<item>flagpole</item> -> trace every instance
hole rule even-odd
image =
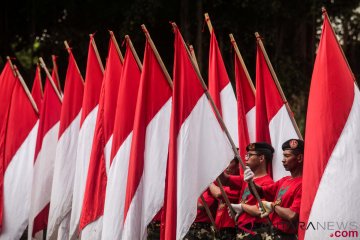
[[[41,67],[43,68],[45,72],[47,77],[49,78],[49,81],[53,88],[61,103],[62,103],[62,98],[53,80],[53,79],[50,74],[43,59],[42,58],[41,56],[39,59]]]
[[[102,72],[103,74],[104,72],[104,68],[99,54],[95,41],[94,36],[93,34],[89,34],[90,38],[90,41],[94,51],[99,64],[100,68]]]
[[[125,35],[125,39],[126,41],[129,45],[131,52],[132,52],[138,66],[141,72],[142,70],[142,64],[133,45],[131,40],[129,36],[130,35]]]
[[[221,119],[221,124],[231,144],[236,157],[239,161],[239,163],[243,169],[244,171],[246,166],[242,160],[230,135],[216,106],[212,99],[210,100],[209,98],[211,104],[213,107],[218,118],[219,119]],[[254,183],[252,181],[248,183],[250,187],[253,190],[255,198],[256,198],[258,202],[260,207],[265,210],[264,206],[263,205],[260,196],[256,190]],[[203,15],[205,16],[205,20],[207,24],[210,33],[214,32],[213,31],[213,27],[208,12]],[[219,186],[221,191],[225,193],[221,182],[219,178],[217,178],[217,182]],[[206,89],[207,96],[208,95],[210,99],[210,95]],[[235,221],[236,224],[235,216],[233,217]],[[230,203],[229,201],[229,205],[231,206]],[[204,82],[203,79],[202,82]]]
[[[209,93],[206,85],[199,71],[196,67],[189,51],[183,39],[182,40],[189,57],[191,63],[199,79],[205,94],[209,101],[221,126],[225,133],[231,145],[236,158],[241,162],[245,170],[245,166],[240,157],[238,153],[235,145],[229,133],[217,108],[214,103],[214,102]],[[231,205],[231,204],[223,188],[223,186],[218,176],[216,180],[217,182],[219,187],[226,204],[230,210],[231,216],[234,220],[235,222],[235,212]],[[170,23],[172,24],[173,29],[177,29],[178,28],[175,22]]]
[[[303,138],[299,129],[297,125],[292,112],[289,105],[287,100],[283,92],[278,79],[273,68],[265,49],[263,44],[259,33],[255,31],[255,35],[258,43],[262,51],[267,64],[273,78],[275,84],[285,105],[290,118],[294,128],[299,138],[299,139],[303,140]]]
[[[330,24],[332,32],[335,37],[336,41],[346,63],[353,77],[355,84],[357,85],[356,79],[354,73],[353,73],[351,68],[341,46],[336,36],[336,34],[331,24],[331,22],[327,13],[327,11],[325,7],[322,7],[322,12],[325,18],[327,18],[327,19]]]
[[[67,51],[69,54],[70,56],[72,53],[71,48],[70,48],[68,43],[65,39],[64,44],[65,46]],[[74,57],[74,59],[75,65],[78,72],[81,78],[82,82],[82,84],[84,84],[84,80],[81,73],[79,69],[76,61]]]
[[[233,36],[233,34],[229,34],[230,40],[232,44],[235,51],[237,57],[241,64],[251,88],[255,96],[255,88],[248,71],[243,59],[236,42]]]
[[[196,55],[194,50],[193,45],[189,45],[189,50],[194,63],[195,67],[200,71],[197,59],[196,60]]]
[[[9,63],[14,75],[20,82],[29,100],[37,115],[39,115],[39,111],[37,106],[26,84],[23,78],[17,68],[15,64],[14,66],[9,56],[6,57],[9,62]]]
[[[55,75],[57,79],[56,78],[59,88],[61,88],[60,85],[61,87],[60,83],[60,79],[58,73],[58,68],[56,62],[56,57],[55,55],[51,55],[52,59],[53,67],[53,69],[55,73]],[[60,93],[61,91],[61,89],[57,89],[59,90]]]
[[[124,61],[124,59],[119,47],[119,46],[115,37],[113,31],[109,30],[109,33],[112,40],[114,44],[120,58],[122,64]]]
[[[142,24],[141,27],[145,35],[148,42],[149,42],[150,46],[152,49],[159,64],[165,76],[165,77],[169,84],[172,90],[173,86],[172,80],[160,56],[154,43],[151,38],[149,33],[144,24]]]
[[[38,61],[36,65],[37,65],[37,68],[39,68],[38,75],[40,76],[38,76],[40,83],[40,91],[42,96],[43,96],[43,92],[44,94],[43,89],[41,78],[41,76],[40,69],[41,71],[40,66]]]

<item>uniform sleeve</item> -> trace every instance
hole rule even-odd
[[[229,178],[228,184],[230,187],[234,189],[241,190],[241,188],[243,181],[243,177],[240,175],[230,175]]]
[[[290,210],[298,214],[300,214],[301,197],[302,189],[301,191],[301,186],[302,185],[298,186],[294,194],[295,194],[294,200],[290,207]]]
[[[262,186],[263,194],[264,194],[264,198],[268,201],[274,201],[276,194],[277,191],[279,186],[279,181],[275,182],[275,183],[264,186]]]

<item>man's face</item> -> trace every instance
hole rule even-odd
[[[256,170],[259,165],[260,165],[260,161],[264,156],[255,151],[248,151],[248,152],[245,158],[246,162],[246,165],[249,166],[252,171]]]
[[[302,154],[294,154],[292,150],[284,150],[283,153],[283,158],[282,162],[284,167],[286,171],[291,171],[297,168],[301,165],[302,161]]]

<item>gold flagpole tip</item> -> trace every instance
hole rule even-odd
[[[261,37],[259,33],[257,32],[255,32],[256,41],[257,40],[261,40]]]

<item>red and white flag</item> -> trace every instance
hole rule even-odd
[[[299,239],[359,239],[360,210],[358,206],[360,195],[359,183],[360,179],[360,153],[359,149],[360,143],[360,95],[359,88],[355,85],[354,78],[337,41],[326,13],[324,13],[324,18],[321,37],[313,70],[308,105],[306,127],[305,150],[302,189],[302,197],[300,217]]]
[[[17,80],[16,79],[11,68],[10,60],[8,60],[0,76],[0,134],[0,158],[1,162],[3,162],[5,147],[5,141],[7,125],[7,122],[12,95],[15,84]],[[4,190],[3,192],[4,184],[4,175],[0,173],[0,227],[2,227],[3,216],[4,198]],[[4,164],[0,164],[0,169],[3,174],[4,171]]]
[[[61,222],[64,220],[68,221],[71,207],[74,179],[77,149],[78,139],[80,124],[81,110],[84,88],[83,79],[78,69],[78,68],[74,57],[70,49],[68,65],[65,81],[65,87],[60,119],[60,123],[54,170],[54,175],[53,179],[49,214],[47,232],[47,239],[68,239],[68,235],[69,231],[67,231],[65,236],[57,236],[57,231]]]
[[[32,187],[32,194],[30,212],[28,234],[30,240],[32,236],[42,240],[42,235],[40,231],[44,230],[47,224],[53,176],[57,143],[58,137],[60,117],[61,107],[61,101],[59,93],[54,88],[47,77],[46,79],[43,102],[42,105],[42,110],[40,114],[40,118],[35,151],[34,158],[34,167]],[[40,235],[38,237],[34,235]]]
[[[3,191],[4,195],[3,224],[0,239],[20,239],[28,224],[30,204],[31,200],[31,192],[33,173],[33,158],[35,150],[36,139],[38,127],[38,112],[34,108],[30,101],[31,96],[26,94],[27,88],[26,91],[18,79],[16,79],[7,121],[5,146],[3,158],[0,159],[4,167],[4,186]]]
[[[172,107],[170,129],[169,155],[168,159],[165,194],[165,200],[162,219],[165,228],[161,238],[168,240],[182,239],[189,229],[196,216],[197,210],[197,202],[198,198],[211,182],[223,171],[234,156],[231,146],[224,133],[212,109],[196,73],[178,28],[174,26],[175,40],[174,45],[175,49],[174,58]]]
[[[256,141],[266,142],[270,144],[274,147],[275,151],[273,156],[272,165],[268,167],[268,173],[272,172],[272,176],[275,181],[289,174],[284,168],[282,162],[283,157],[282,144],[289,139],[294,138],[299,138],[293,125],[289,114],[286,108],[286,105],[282,99],[279,91],[277,88],[266,61],[258,39],[257,46],[256,71]]]
[[[236,58],[234,59],[236,88],[237,101],[238,123],[239,149],[240,154],[241,158],[245,161],[246,147],[250,142],[255,142],[255,126],[256,118],[255,95],[251,81],[246,75],[245,71],[247,71],[241,63],[235,52],[234,57]]]
[[[162,207],[164,199],[166,165],[168,153],[171,104],[172,89],[164,74],[156,57],[148,41],[146,41],[143,66],[136,108],[133,134],[131,146],[129,168],[127,178],[126,194],[124,212],[124,226],[122,239],[146,239],[146,230],[147,226]]]
[[[126,191],[126,185],[131,144],[133,133],[135,111],[140,79],[141,70],[136,61],[133,53],[130,48],[129,38],[127,40],[127,44],[122,75],[120,82],[116,110],[115,123],[114,128],[110,162],[110,166],[106,191],[106,195],[104,213],[102,239],[120,239],[123,227],[124,213],[124,206]]]
[[[208,80],[209,88],[209,92],[215,104],[218,109],[229,132],[236,146],[239,146],[238,139],[237,107],[236,98],[225,67],[224,61],[223,61],[214,30],[212,28],[210,40],[209,59]]]
[[[114,41],[111,37],[104,78],[101,89],[99,104],[99,108],[97,116],[95,129],[86,183],[79,225],[82,239],[100,239],[103,225],[102,222],[104,209],[105,195],[107,180],[106,161],[110,162],[110,156],[105,148],[110,148],[112,140],[111,139],[114,125],[116,104],[120,79],[123,66],[118,53]]]
[[[93,36],[91,34],[89,45],[85,80],[84,93],[82,104],[79,137],[78,135],[77,153],[76,158],[74,182],[72,204],[70,223],[70,228],[69,239],[77,238],[78,233],[78,228],[85,189],[86,181],[90,159],[91,150],[94,134],[100,93],[103,77],[103,68],[99,58],[96,55],[95,44]]]
[[[35,75],[31,92],[33,98],[35,102],[40,114],[42,102],[43,96],[43,90],[41,78],[40,67],[41,66],[37,65]]]

